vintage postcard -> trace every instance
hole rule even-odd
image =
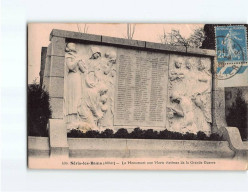
[[[28,23],[28,100],[27,150],[28,168],[35,169],[96,169],[151,170],[248,170],[248,95],[247,24],[142,24],[44,23]]]

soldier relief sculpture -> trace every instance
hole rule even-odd
[[[82,56],[78,53],[76,44],[72,43],[68,43],[65,50],[65,73],[64,116],[68,131],[75,129],[78,129],[82,131],[93,130],[99,130],[103,126],[110,125],[113,119],[113,87],[113,83],[115,78],[116,70],[115,66],[116,62],[116,53],[113,51],[109,51],[101,52],[99,48],[94,46],[90,46],[88,57]]]
[[[203,131],[207,134],[211,134],[211,125],[212,121],[211,110],[211,87],[212,83],[211,68],[211,62],[204,59],[191,58],[187,59],[177,58],[172,65],[171,70],[169,74],[169,106],[167,106],[167,110],[168,120],[170,130],[186,133],[187,132],[196,133],[199,131]]]

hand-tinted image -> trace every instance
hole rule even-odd
[[[96,24],[30,23],[28,27],[28,89],[27,93],[28,117],[28,167],[38,169],[141,169],[168,170],[246,170],[248,159],[248,112],[247,25],[223,24],[219,25],[205,24]]]

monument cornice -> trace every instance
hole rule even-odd
[[[203,56],[213,57],[217,56],[215,50],[211,50],[195,48],[187,48],[183,46],[174,46],[166,44],[162,44],[153,42],[142,41],[138,40],[133,40],[121,38],[106,36],[90,34],[82,33],[78,32],[53,29],[50,34],[50,42],[53,36],[54,37],[61,37],[69,39],[73,39],[92,43],[100,44],[117,46],[122,47],[134,48],[136,49],[138,48],[144,50],[153,50],[162,52],[177,53],[189,55],[196,55]]]

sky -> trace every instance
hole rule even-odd
[[[39,82],[39,76],[41,56],[41,48],[49,46],[49,36],[52,29],[56,29],[74,31],[78,32],[78,25],[82,30],[85,24],[81,23],[29,23],[28,26],[28,82],[29,84],[33,82],[36,77]],[[196,28],[203,27],[205,24],[136,24],[135,28],[135,32],[133,38],[135,40],[140,40],[160,43],[160,37],[164,31],[167,33],[171,32],[171,30],[179,30],[183,37],[188,38]],[[88,29],[87,33],[92,34],[110,36],[114,37],[125,38],[127,29],[127,24],[113,24],[109,23],[101,24],[89,23],[91,24],[87,24]]]

